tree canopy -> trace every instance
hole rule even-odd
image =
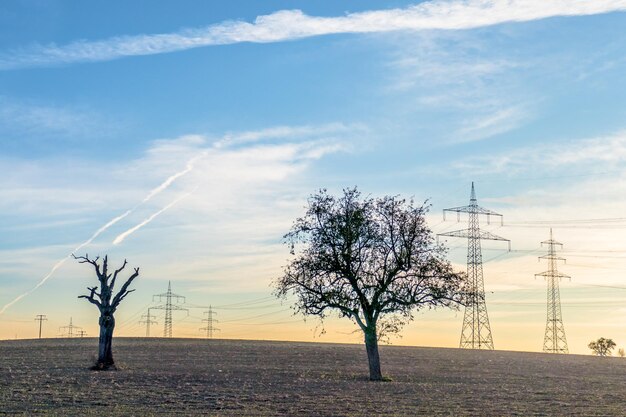
[[[602,337],[597,340],[589,343],[588,346],[593,352],[595,355],[602,356],[611,356],[611,351],[615,348],[616,344],[612,339],[607,339]]]
[[[378,356],[377,341],[381,333],[398,332],[403,325],[412,319],[415,310],[426,307],[455,306],[461,302],[465,285],[464,274],[454,272],[446,256],[446,248],[436,243],[424,217],[430,207],[426,204],[418,205],[397,196],[387,196],[380,198],[362,197],[357,188],[345,189],[340,197],[333,196],[323,189],[309,198],[305,215],[295,221],[290,231],[284,238],[295,258],[285,267],[283,276],[276,281],[277,295],[284,296],[291,293],[296,295],[295,308],[301,313],[323,317],[333,311],[356,322],[365,335],[370,361],[370,379],[381,379],[380,369],[372,366],[372,355]]]

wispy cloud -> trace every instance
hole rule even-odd
[[[450,142],[458,143],[469,142],[479,140],[510,131],[521,125],[528,116],[528,112],[522,105],[507,107],[496,110],[489,114],[485,114],[465,120],[460,128],[454,133],[454,137]]]
[[[318,125],[290,126],[278,126],[259,130],[240,132],[231,132],[227,133],[218,141],[214,145],[215,148],[221,148],[225,146],[233,146],[270,139],[274,140],[300,138],[300,139],[322,135],[333,135],[345,133],[351,131],[353,132],[359,130],[364,131],[368,130],[365,126],[356,124],[347,125],[342,123],[328,123],[330,124]]]
[[[283,10],[268,15],[258,16],[253,22],[237,21],[228,21],[197,29],[188,29],[173,33],[115,37],[99,41],[78,41],[65,45],[34,46],[5,53],[0,60],[0,70],[34,66],[43,66],[82,62],[106,61],[124,57],[165,53],[212,45],[221,45],[248,42],[264,43],[285,41],[329,34],[391,32],[389,31],[438,29],[445,30],[468,29],[510,22],[520,22],[559,16],[587,15],[626,10],[626,0],[552,0],[548,2],[541,0],[483,0],[449,1],[436,0],[402,8],[358,12],[335,17],[309,16],[299,10]]]
[[[42,286],[67,262],[71,255],[90,245],[106,231],[131,219],[131,215],[143,207],[154,212],[119,234],[113,240],[113,246],[122,243],[127,237],[143,228],[182,200],[191,196],[199,186],[204,186],[205,194],[216,196],[218,202],[209,202],[213,209],[230,210],[222,205],[230,200],[240,203],[244,196],[238,193],[250,194],[261,186],[268,187],[268,183],[288,181],[312,161],[321,158],[326,154],[346,149],[346,145],[334,137],[348,132],[348,128],[341,123],[317,126],[286,126],[239,133],[230,133],[215,142],[198,135],[188,135],[177,139],[157,141],[146,153],[148,157],[128,163],[137,169],[131,176],[141,173],[151,177],[156,170],[163,175],[164,167],[169,172],[173,164],[179,169],[163,179],[140,199],[136,199],[134,205],[101,226],[86,240],[78,245],[67,255],[55,262],[46,274],[30,289],[15,297],[0,308],[0,315],[15,304]],[[205,199],[202,195],[197,201],[191,201],[190,206],[202,205],[202,218],[206,213]],[[193,190],[171,199],[170,194],[191,189]],[[156,197],[162,194],[171,201],[165,204]],[[276,139],[278,143],[258,142],[263,139]],[[272,194],[271,200],[276,201],[281,196]],[[159,208],[148,207],[147,203],[151,202]],[[246,142],[249,146],[234,146]],[[184,178],[186,183],[178,185]]]
[[[39,103],[28,101],[11,99],[0,95],[0,130],[4,132],[21,133],[32,135],[41,135],[42,133],[46,136],[54,135],[73,136],[78,136],[98,131],[102,132],[106,125],[97,114],[87,109],[73,108],[62,106]]]
[[[539,170],[556,170],[567,166],[602,163],[601,169],[609,169],[609,164],[626,162],[626,131],[621,131],[614,134],[595,138],[580,139],[575,141],[560,142],[541,145],[527,146],[492,155],[470,158],[463,161],[458,161],[454,165],[457,169],[482,174],[500,173],[506,171],[515,173],[524,172],[535,172]]]
[[[390,77],[388,89],[393,95],[401,94],[420,111],[434,115],[443,122],[433,126],[430,133],[442,136],[441,144],[454,144],[482,140],[508,132],[520,127],[532,118],[539,94],[534,94],[523,87],[522,79],[530,63],[510,50],[501,48],[496,41],[473,32],[435,32],[431,31],[409,36],[403,33],[393,37],[390,42],[396,49],[395,56],[390,62]]]

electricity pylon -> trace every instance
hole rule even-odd
[[[562,243],[558,242],[553,239],[552,229],[550,229],[550,239],[540,243],[548,246],[548,254],[539,257],[539,259],[548,259],[549,270],[535,275],[535,277],[542,276],[547,282],[547,322],[544,340],[543,351],[549,353],[568,353],[568,349],[562,317],[560,299],[559,281],[564,278],[571,278],[567,275],[559,273],[557,269],[557,263],[560,259],[565,262],[565,258],[560,257],[556,255],[556,246],[563,247]]]
[[[80,330],[81,328],[82,327],[74,326],[72,322],[72,318],[70,318],[70,322],[69,325],[60,327],[59,330],[60,332],[62,328],[67,330],[63,332],[62,336],[66,336],[70,338],[74,337],[74,330]]]
[[[219,321],[212,316],[217,313],[213,311],[211,306],[210,305],[208,310],[203,313],[207,315],[207,319],[202,319],[202,321],[207,323],[207,326],[198,330],[205,331],[206,331],[206,338],[212,338],[215,331],[221,330],[215,327],[214,328],[214,323],[218,322]]]
[[[158,322],[151,319],[156,318],[156,316],[151,315],[150,312],[151,308],[148,308],[147,314],[141,316],[142,320],[138,322],[141,326],[141,324],[146,324],[146,337],[150,337],[150,325],[153,324],[158,324]]]
[[[503,224],[502,215],[490,210],[478,206],[473,182],[471,184],[470,204],[466,206],[444,209],[443,213],[444,221],[446,212],[457,212],[457,221],[460,221],[460,213],[468,213],[469,219],[467,229],[460,230],[438,234],[438,236],[457,237],[463,237],[468,239],[467,268],[468,287],[465,296],[465,310],[460,342],[461,348],[494,350],[494,346],[486,306],[482,263],[481,240],[495,240],[508,242],[510,252],[510,240],[501,237],[486,231],[481,231],[479,225],[479,215],[486,215],[488,224],[492,216],[500,217],[501,224]]]
[[[171,302],[174,297],[177,304],[181,298],[185,303],[185,297],[172,293],[171,288],[171,281],[168,281],[168,289],[166,293],[155,295],[152,297],[159,297],[159,301],[162,301],[163,297],[165,297],[166,301],[165,305],[161,305],[150,308],[155,309],[165,310],[164,329],[164,337],[172,337],[172,310],[182,310],[187,311],[189,310]]]
[[[35,321],[39,321],[39,337],[37,338],[41,339],[42,335],[42,323],[43,321],[47,321],[46,315],[43,315],[39,314],[41,315],[36,315],[35,320]]]

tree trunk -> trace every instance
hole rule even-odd
[[[368,358],[369,364],[370,380],[375,381],[381,381],[382,377],[380,364],[380,360],[378,348],[378,342],[377,338],[376,329],[365,329],[365,342]]]
[[[112,313],[101,312],[99,323],[100,324],[99,347],[98,361],[97,362],[95,368],[100,369],[108,369],[115,366],[112,353],[112,338],[115,325],[115,321]]]

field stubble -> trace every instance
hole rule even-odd
[[[41,414],[62,415],[137,415],[144,416],[164,414],[191,415],[312,415],[357,416],[374,415],[585,416],[626,416],[626,359],[570,355],[385,346],[381,348],[383,373],[393,379],[389,382],[374,383],[367,380],[367,365],[364,346],[355,345],[227,340],[114,338],[114,353],[120,371],[95,372],[88,369],[96,350],[96,339],[80,339],[53,339],[0,342],[0,414],[19,415]]]

